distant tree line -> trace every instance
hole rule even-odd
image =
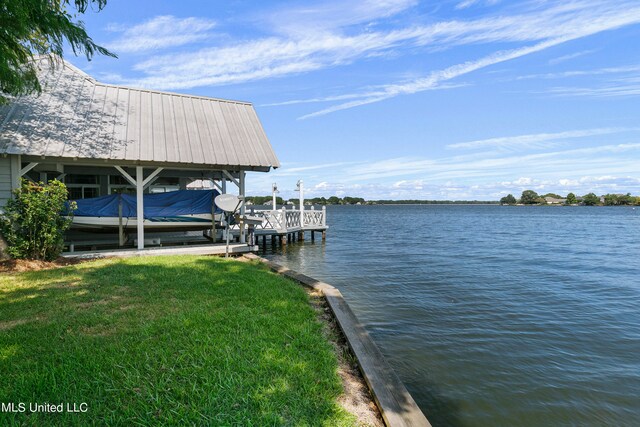
[[[606,194],[602,196],[598,196],[592,192],[580,197],[572,193],[568,193],[566,198],[554,193],[549,193],[541,195],[532,190],[524,190],[519,200],[511,194],[501,198],[499,203],[503,205],[514,205],[518,204],[527,205],[544,205],[548,204],[561,205],[610,206],[635,205],[640,205],[640,196],[633,196],[629,193],[625,194]]]
[[[341,198],[336,196],[332,196],[327,198],[323,197],[318,197],[305,199],[305,204],[320,205],[366,205],[407,204],[500,204],[496,201],[477,201],[479,200],[467,201],[435,200],[418,200],[414,199],[400,200],[366,200],[361,197],[354,197],[346,196]],[[257,205],[270,205],[272,202],[272,196],[250,196],[245,199],[252,204]],[[295,205],[299,205],[299,199],[293,198],[286,200],[277,196],[276,201],[277,205],[291,204]]]
[[[248,202],[255,205],[260,205],[271,204],[272,202],[272,196],[249,196],[244,199]],[[280,205],[284,204],[285,202],[283,198],[278,196],[277,198],[276,196],[276,203]]]
[[[378,205],[439,204],[491,204],[514,205],[518,204],[527,205],[545,205],[549,204],[558,205],[614,206],[629,205],[640,205],[640,196],[633,196],[629,193],[625,194],[607,194],[599,196],[592,192],[579,197],[573,193],[569,193],[564,197],[555,193],[548,193],[540,195],[532,190],[524,190],[519,199],[511,194],[503,197],[498,201],[464,200],[460,201],[444,200],[419,200],[415,199],[397,200],[366,200],[361,197],[354,197],[346,196],[341,198],[337,196],[325,197],[318,197],[305,199],[305,204],[312,205]],[[254,205],[270,205],[272,201],[272,196],[248,196],[245,200]],[[286,204],[293,205],[299,205],[299,199],[293,198],[286,200],[279,196],[275,198],[277,205],[282,206]]]
[[[344,205],[367,204],[373,204],[367,201],[363,198],[346,196],[342,198],[336,196],[332,196],[328,198],[323,197],[309,198],[304,200],[305,204],[322,205]],[[250,196],[245,199],[255,205],[272,204],[272,196]],[[292,204],[296,205],[299,204],[299,199],[293,198],[286,200],[280,197],[276,197],[276,205]]]
[[[490,204],[499,204],[495,201],[488,201],[470,200],[472,201],[458,200],[454,201],[450,200],[419,200],[410,199],[406,200],[378,200],[369,203],[376,204],[483,204],[481,205]]]

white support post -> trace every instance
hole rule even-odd
[[[277,185],[277,183],[273,183],[272,186],[272,209],[274,212],[277,208],[277,203],[276,205],[277,199],[276,194],[278,194],[279,193]]]
[[[150,174],[147,178],[143,180],[143,188],[145,188],[145,189],[153,183],[157,178],[159,174],[164,168],[162,167],[158,167],[155,171]]]
[[[143,197],[144,185],[143,166],[136,166],[136,189],[137,211],[137,233],[138,245],[137,243],[138,250],[144,249],[144,214]]]
[[[286,234],[287,226],[287,221],[286,216],[287,214],[286,209],[284,204],[283,203],[282,210],[282,226]]]
[[[239,179],[238,184],[239,190],[239,194],[243,199],[241,203],[240,211],[240,215],[244,217],[245,211],[245,203],[244,199],[245,193],[245,172],[241,170],[239,173]],[[245,227],[244,223],[241,223],[240,228],[240,243],[246,243],[246,238]]]
[[[223,174],[232,182],[237,186],[240,187],[240,185],[239,180],[235,179],[227,170],[222,170]]]
[[[222,177],[221,180],[221,192],[222,194],[226,194],[227,192],[227,188],[226,184],[227,182],[226,178]]]
[[[299,179],[298,185],[299,183],[299,200],[300,220],[300,225],[303,229],[304,227],[304,198],[303,181]]]
[[[156,176],[146,184],[144,186],[145,191],[147,189],[152,185],[158,180],[159,176]]]
[[[20,170],[19,175],[21,177],[23,176],[32,169],[39,164],[36,162],[32,162]]]
[[[326,226],[326,206],[323,206],[322,209],[322,226]]]
[[[21,155],[14,155],[10,157],[11,184],[12,190],[20,188],[21,184],[21,177],[20,173],[21,167]]]
[[[137,180],[134,180],[122,167],[118,166],[114,166],[131,185],[136,186],[137,184]]]

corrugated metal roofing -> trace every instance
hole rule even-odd
[[[279,166],[279,162],[269,142],[253,107],[250,103],[130,88],[100,83],[64,60],[51,73],[48,61],[42,60],[40,77],[44,92],[39,96],[33,95],[17,98],[8,105],[0,106],[0,153],[69,158],[118,160],[197,165],[226,168],[264,170]]]

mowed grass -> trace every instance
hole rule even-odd
[[[355,425],[355,418],[335,402],[342,392],[336,358],[309,303],[307,294],[297,284],[271,273],[261,265],[209,257],[176,256],[102,260],[51,270],[0,275],[0,402],[24,402],[27,406],[26,413],[0,413],[0,425],[227,425],[250,426],[287,425]],[[87,413],[46,414],[29,413],[28,403],[87,403]]]

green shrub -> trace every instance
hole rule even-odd
[[[39,183],[37,184],[23,179],[20,188],[14,190],[14,197],[8,202],[0,219],[0,229],[8,245],[7,251],[10,256],[17,258],[44,260],[53,260],[59,256],[63,249],[64,231],[68,229],[71,223],[71,218],[60,215],[65,209],[68,192],[65,185],[57,180],[53,180],[47,184]],[[69,208],[71,212],[75,209],[75,203],[72,202]]]

